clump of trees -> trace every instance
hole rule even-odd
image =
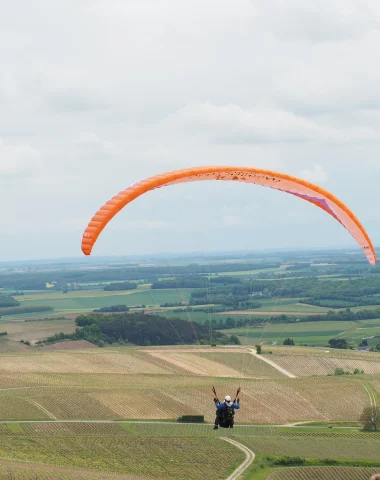
[[[0,308],[9,307],[15,307],[20,306],[20,303],[11,296],[1,295],[0,296]]]
[[[167,303],[160,304],[160,307],[164,308],[173,307],[178,307],[176,306],[180,307],[184,305],[183,304],[182,302],[177,302],[173,303],[165,302]]]
[[[337,338],[339,339],[333,338],[328,341],[328,343],[331,348],[342,349],[348,349],[352,350],[356,349],[356,347],[355,343],[351,342],[348,342],[346,339],[342,338]]]
[[[26,313],[32,313],[45,312],[54,311],[53,307],[41,305],[41,306],[36,305],[34,306],[26,306],[12,307],[0,308],[0,315],[10,315]]]
[[[334,374],[329,373],[327,376],[336,376],[353,375],[365,374],[364,370],[356,368],[354,370],[352,373],[350,371],[346,370],[342,367],[337,367],[334,372]]]
[[[117,305],[102,307],[98,309],[92,310],[96,313],[104,313],[109,312],[113,313],[120,312],[128,312],[130,308],[123,304],[124,305]]]
[[[373,406],[365,407],[360,418],[360,422],[363,423],[365,429],[370,430],[374,429],[373,430],[377,431],[377,430],[380,425],[380,408],[379,406],[371,405]]]
[[[125,313],[105,315],[92,313],[88,315],[79,315],[76,320],[77,327],[73,334],[58,333],[39,343],[51,343],[64,340],[78,340],[85,339],[99,346],[121,342],[139,345],[158,345],[203,344],[210,344],[211,340],[214,344],[240,344],[239,338],[234,335],[228,336],[218,331],[210,330],[207,326],[194,322],[190,322],[176,318],[169,319],[156,315],[147,315],[139,313]]]
[[[348,371],[347,371],[342,367],[337,367],[334,372],[334,375],[337,376],[347,375],[351,375],[352,374]],[[357,368],[353,371],[354,376],[355,375],[360,374],[364,374],[364,370],[361,370]]]
[[[288,338],[283,341],[283,345],[294,346],[295,344],[294,340],[288,337]]]

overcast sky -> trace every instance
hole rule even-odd
[[[80,256],[81,235],[95,211],[112,196],[136,181],[169,170],[200,165],[237,165],[273,169],[308,179],[333,192],[352,209],[365,226],[375,245],[380,245],[380,6],[379,0],[193,0],[189,2],[177,0],[1,0],[0,25],[0,167],[1,225],[0,260]],[[110,255],[290,247],[357,246],[349,234],[333,218],[301,199],[258,186],[221,182],[203,182],[161,189],[144,196],[123,210],[109,225],[94,248],[93,255]]]

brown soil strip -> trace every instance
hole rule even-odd
[[[98,348],[97,346],[85,340],[77,340],[79,341],[74,341],[60,342],[42,347],[43,351],[52,350],[72,350],[79,349]]]

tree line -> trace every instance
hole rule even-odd
[[[111,312],[117,313],[115,312],[127,312],[129,311],[129,307],[128,307],[124,304],[120,304],[122,305],[117,305],[102,307],[98,309],[93,310],[95,314],[96,313],[100,313]]]
[[[305,300],[313,301],[311,300],[329,299],[333,300],[354,299],[359,302],[361,298],[378,294],[380,293],[380,276],[369,276],[346,280],[332,280],[315,277],[305,278],[295,278],[289,279],[285,282],[277,282],[262,280],[243,280],[240,278],[224,276],[220,278],[216,277],[209,278],[200,276],[191,276],[193,277],[176,278],[160,280],[152,284],[152,289],[194,288],[199,290],[192,292],[192,298],[197,298],[208,295],[222,294],[225,295],[230,293],[237,296],[245,296],[259,293],[264,295],[264,297],[305,297]],[[372,299],[374,302],[378,299]]]
[[[53,307],[42,305],[36,305],[34,306],[28,306],[10,307],[0,308],[0,316],[12,315],[19,314],[28,313],[49,312],[53,311],[54,309]]]
[[[46,288],[46,283],[54,281],[61,285],[69,283],[78,283],[143,280],[147,283],[152,283],[157,281],[158,277],[169,276],[203,275],[216,274],[224,272],[231,272],[262,269],[279,267],[281,263],[248,262],[224,263],[207,265],[195,263],[183,266],[150,266],[106,267],[97,269],[79,270],[66,270],[51,272],[47,271],[4,274],[0,276],[0,288],[8,288],[22,290],[42,290]]]
[[[104,286],[104,291],[116,291],[133,290],[137,288],[137,284],[135,283],[130,282],[126,281],[127,282],[123,282],[111,283],[105,287]]]
[[[284,314],[268,316],[254,316],[254,318],[248,315],[246,316],[239,316],[239,318],[229,316],[225,319],[220,318],[218,321],[214,319],[211,320],[211,327],[220,330],[235,328],[239,328],[247,326],[256,326],[262,323],[278,324],[285,323],[306,322],[329,321],[352,321],[359,320],[376,319],[380,318],[380,308],[378,309],[370,310],[366,309],[355,312],[351,311],[348,307],[348,309],[335,312],[336,311],[330,311],[325,314],[315,315],[309,315],[304,317]]]

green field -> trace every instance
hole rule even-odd
[[[300,303],[301,298],[252,296],[227,284],[217,285],[220,295],[231,296],[234,300],[214,298],[215,302],[243,307],[260,301],[260,308],[219,313],[197,312],[173,312],[178,307],[160,308],[160,304],[189,301],[193,289],[174,289],[151,290],[145,279],[169,278],[164,271],[162,275],[142,275],[137,289],[130,291],[103,291],[102,285],[108,284],[117,268],[126,268],[127,264],[120,262],[103,282],[99,277],[99,267],[70,267],[77,271],[87,270],[81,289],[65,293],[55,290],[29,290],[15,297],[24,306],[51,306],[55,312],[4,316],[0,320],[0,330],[9,332],[0,340],[0,478],[82,479],[175,480],[225,479],[244,459],[243,452],[224,441],[223,437],[233,439],[251,448],[257,459],[244,476],[247,480],[291,480],[298,478],[361,479],[380,468],[380,433],[367,433],[357,428],[363,408],[380,402],[380,354],[356,351],[334,350],[325,346],[329,339],[338,337],[359,343],[364,337],[374,346],[380,341],[380,319],[356,321],[323,321],[323,314],[345,301],[321,299],[323,307]],[[60,332],[71,333],[75,327],[75,316],[99,308],[121,304],[129,306],[145,305],[144,309],[165,316],[203,323],[207,320],[224,321],[229,317],[239,320],[254,322],[254,326],[223,330],[226,335],[237,335],[247,347],[231,345],[224,347],[174,345],[163,347],[139,347],[119,342],[99,348],[88,342],[65,342],[44,347],[28,347],[19,340],[37,340]],[[219,395],[234,394],[240,385],[241,408],[236,415],[236,424],[233,430],[212,430],[212,423],[215,417],[212,386],[216,388]],[[259,325],[280,313],[304,319],[310,314],[322,314],[321,321]],[[326,258],[320,254],[285,254],[275,257],[284,266],[302,261],[325,262]],[[242,282],[261,273],[282,273],[283,267],[232,272],[224,271],[217,275],[239,277]],[[286,456],[304,458],[307,466],[292,468],[274,467],[273,462]],[[345,263],[334,262],[338,257],[331,254],[330,265],[337,271],[341,267],[362,271],[362,263],[349,261]],[[183,415],[204,415],[206,424],[192,425],[175,423]],[[303,289],[302,281],[292,283],[287,294],[298,295]],[[311,347],[282,347],[282,341],[292,337],[298,346],[306,344]],[[321,274],[320,283],[324,278],[345,283],[350,279]],[[264,341],[263,355],[259,356],[250,347]],[[165,261],[152,260],[140,263],[148,266],[167,265]],[[51,271],[51,281],[58,280],[57,287],[64,289],[54,272],[61,274],[59,268]],[[287,278],[274,278],[277,287],[286,288]],[[338,367],[346,369],[351,375],[337,376],[333,373]],[[189,265],[192,260],[175,259],[171,265]],[[377,283],[374,276],[364,282],[369,289]],[[350,310],[376,309],[380,306],[360,306]],[[222,260],[215,259],[198,263],[218,264]],[[40,278],[41,272],[35,269],[30,278]],[[286,270],[296,279],[300,270]],[[314,426],[290,427],[297,422]],[[254,263],[264,262],[264,257],[256,257]],[[10,287],[1,294],[13,294]],[[232,257],[223,263],[237,262]],[[201,306],[193,308],[210,308],[217,305]],[[345,284],[336,289],[345,292]],[[53,318],[66,314],[67,319]],[[28,323],[23,319],[40,319]],[[29,275],[28,266],[22,275]],[[353,375],[354,370],[366,372]],[[269,254],[268,262],[275,262]]]
[[[274,469],[267,478],[267,480],[296,480],[300,479],[317,480],[369,480],[372,475],[376,473],[380,473],[380,468],[360,467],[336,467],[320,466],[318,467],[302,467]]]
[[[274,313],[279,312],[296,312],[301,314],[306,312],[317,313],[327,313],[330,309],[323,307],[315,306],[311,305],[301,304],[297,302],[291,303],[282,303],[280,299],[270,303],[268,302],[265,306],[264,304],[259,308],[252,310],[255,312],[266,311],[270,311]]]
[[[108,292],[100,290],[74,291],[66,294],[60,293],[50,293],[31,295],[26,295],[19,299],[22,306],[44,305],[54,307],[54,314],[77,313],[91,311],[98,308],[120,304],[124,304],[128,306],[144,305],[157,307],[161,304],[168,303],[173,303],[189,300],[191,289],[168,289],[164,290],[136,289],[138,290],[115,292]]]
[[[13,432],[3,427],[0,437],[0,451],[2,459],[20,462],[31,462],[30,469],[35,463],[48,465],[84,469],[92,471],[156,478],[196,480],[206,478],[214,480],[224,478],[244,460],[244,454],[236,448],[231,448],[227,442],[215,441],[211,435],[195,437],[156,436],[153,445],[150,436],[139,435],[117,425],[95,425],[83,423],[78,426],[46,424],[22,424],[23,433]]]
[[[321,345],[327,344],[329,339],[341,334],[352,327],[351,322],[328,322],[322,321],[320,322],[303,322],[287,324],[279,324],[251,327],[237,328],[228,330],[229,334],[237,335],[247,343],[251,344],[258,340],[269,342],[278,342],[282,343],[287,337],[293,338],[296,344]],[[380,320],[379,322],[379,332],[380,330]]]
[[[367,460],[380,463],[379,455],[380,447],[380,436],[368,435],[362,433],[349,431],[344,433],[336,432],[316,432],[312,430],[301,432],[292,432],[289,428],[288,432],[278,432],[274,429],[269,429],[266,435],[257,434],[250,436],[244,436],[244,433],[240,433],[235,437],[258,454],[309,458],[320,459],[339,459],[347,461],[352,460]]]
[[[175,303],[183,301],[189,301],[192,289],[150,289],[144,286],[138,289],[130,291],[110,292],[99,290],[72,291],[65,294],[60,292],[38,292],[17,297],[22,306],[32,306],[37,305],[46,306],[50,306],[54,308],[54,314],[75,313],[90,311],[94,309],[117,304],[124,304],[128,306],[144,305],[157,308],[160,304],[171,303]],[[252,302],[259,301],[262,305],[260,308],[252,310],[253,313],[258,312],[263,312],[273,314],[280,312],[296,312],[302,315],[302,313],[324,313],[328,311],[328,308],[309,305],[299,304],[296,299],[277,299],[261,301],[253,297]],[[21,315],[10,315],[9,318],[28,318],[34,316],[38,316],[38,314],[23,314]]]
[[[56,466],[27,462],[28,463],[14,462],[7,460],[0,460],[0,479],[3,480],[61,480],[145,480],[150,477],[136,476],[129,476],[117,474],[112,474],[91,470],[68,467]]]
[[[377,344],[380,340],[380,319],[376,320],[367,320],[352,322],[341,321],[337,322],[328,321],[312,322],[302,322],[286,324],[276,324],[262,326],[246,327],[231,329],[227,331],[230,334],[238,335],[246,343],[251,344],[261,340],[268,342],[281,342],[288,337],[293,338],[297,345],[326,345],[331,338],[339,337],[343,337],[351,341],[355,341],[358,343],[365,337],[378,336],[371,342]]]
[[[375,473],[380,463],[378,453],[380,446],[380,434],[363,433],[356,429],[342,431],[318,428],[278,429],[274,427],[235,427],[234,431],[213,431],[211,426],[205,425],[114,423],[20,423],[17,431],[10,429],[4,424],[0,424],[0,449],[2,461],[8,460],[8,470],[27,474],[31,472],[46,472],[46,468],[62,468],[57,478],[67,479],[69,469],[86,479],[86,471],[115,475],[128,475],[132,479],[154,478],[198,480],[205,478],[218,480],[226,477],[244,460],[244,455],[240,450],[224,441],[220,437],[232,438],[252,449],[257,456],[270,455],[273,460],[286,456],[307,458],[310,463],[328,459],[354,466],[355,461],[361,462],[366,473]],[[264,477],[255,468],[243,478],[252,479],[287,479],[298,478],[289,476],[295,469],[269,469]],[[307,475],[320,467],[304,467],[302,471]],[[336,477],[311,477],[306,478],[334,479]],[[5,466],[0,463],[0,476]],[[330,473],[338,473],[335,469],[330,467]],[[342,474],[348,466],[339,468]],[[17,478],[34,478],[26,476]]]

